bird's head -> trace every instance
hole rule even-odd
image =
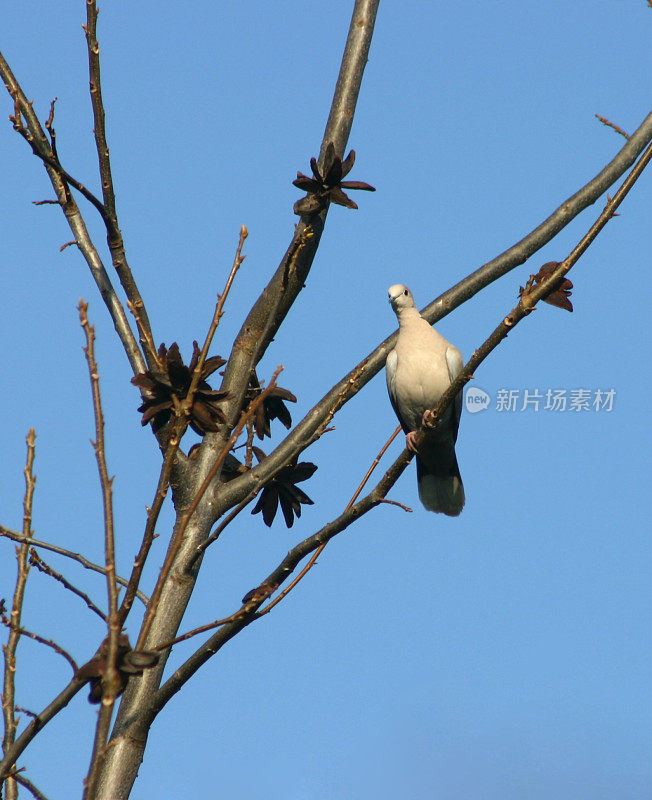
[[[414,299],[410,290],[405,285],[397,284],[392,286],[388,290],[389,302],[391,305],[396,314],[405,309],[415,307]]]

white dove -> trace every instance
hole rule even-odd
[[[434,430],[430,430],[417,452],[414,443],[414,438],[423,421],[424,412],[435,407],[444,392],[463,368],[463,359],[460,351],[437,332],[420,314],[415,305],[411,291],[405,285],[397,284],[388,288],[389,301],[398,319],[399,331],[395,347],[388,355],[386,361],[386,376],[389,395],[394,410],[406,435],[406,447],[417,453],[416,458],[419,498],[426,509],[451,516],[458,516],[464,507],[465,494],[455,452],[455,448],[461,411],[462,393],[458,394]]]

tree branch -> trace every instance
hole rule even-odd
[[[2,700],[4,724],[3,750],[5,754],[14,742],[17,723],[15,716],[15,691],[16,651],[21,632],[21,616],[27,579],[29,571],[28,556],[29,546],[23,543],[16,548],[17,566],[17,576],[12,605],[11,618],[8,622],[10,630],[7,644],[4,648],[4,675]],[[31,532],[33,497],[36,479],[33,473],[33,467],[35,455],[35,441],[36,435],[34,429],[30,429],[27,436],[27,455],[24,473],[26,486],[23,507],[23,535],[28,537]],[[7,800],[16,800],[18,792],[15,780],[8,779],[5,796]],[[4,621],[4,610],[2,615]]]
[[[100,565],[90,561],[80,554],[66,549],[62,547],[29,537],[24,536],[1,525],[0,526],[0,536],[5,537],[17,542],[24,542],[33,547],[39,547],[63,556],[75,561],[87,569],[101,574],[106,576],[106,569]],[[146,605],[149,599],[144,593],[137,591],[136,596]],[[126,587],[129,581],[117,575],[115,580],[121,585]]]
[[[25,777],[17,773],[12,777],[20,784],[30,791],[33,797],[37,800],[48,800],[48,798],[30,781]]]
[[[43,160],[46,171],[54,189],[58,201],[62,208],[77,245],[85,259],[111,317],[134,374],[145,370],[145,362],[128,321],[125,311],[119,300],[99,255],[89,235],[81,213],[67,186],[68,179],[61,174],[62,168],[57,161],[55,166],[52,162],[54,157],[48,140],[32,107],[6,61],[0,52],[0,74],[14,103],[16,111],[14,119],[19,123],[18,114],[23,114],[31,137],[30,143],[37,155]]]
[[[107,622],[107,617],[90,598],[88,595],[73,585],[60,573],[55,570],[39,557],[34,547],[30,550],[29,563],[39,571],[53,578],[68,590],[84,601],[90,610],[100,617],[105,622]]]
[[[139,330],[143,332],[141,343],[151,369],[156,363],[156,355],[150,323],[145,306],[126,258],[124,244],[118,221],[110,158],[105,129],[105,112],[102,98],[99,44],[96,37],[98,11],[95,0],[86,0],[87,24],[83,26],[86,36],[89,66],[89,87],[94,120],[94,131],[102,190],[104,211],[103,218],[107,231],[107,240],[113,264],[126,295],[137,318]]]
[[[93,443],[97,461],[103,500],[106,578],[108,601],[108,646],[106,668],[102,677],[102,701],[97,723],[95,738],[88,775],[85,784],[84,798],[93,797],[95,781],[103,752],[106,746],[115,699],[121,690],[121,680],[117,669],[118,639],[121,627],[118,618],[118,592],[116,579],[114,523],[112,496],[112,487],[113,479],[109,477],[106,459],[104,431],[104,420],[101,402],[99,383],[99,374],[94,352],[95,329],[89,324],[87,313],[87,305],[80,301],[79,306],[79,316],[86,340],[85,354],[88,364],[95,421],[96,439]]]
[[[18,758],[43,727],[57,715],[83,687],[87,681],[73,678],[60,694],[39,714],[34,717],[23,732],[6,752],[0,764],[0,781],[2,781],[12,769]]]

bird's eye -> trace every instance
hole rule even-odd
[[[408,295],[408,291],[406,288],[403,293],[406,297]]]

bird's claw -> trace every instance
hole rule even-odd
[[[407,449],[414,453],[417,453],[417,448],[414,442],[414,440],[417,434],[417,431],[410,431],[406,436],[406,445]]]

